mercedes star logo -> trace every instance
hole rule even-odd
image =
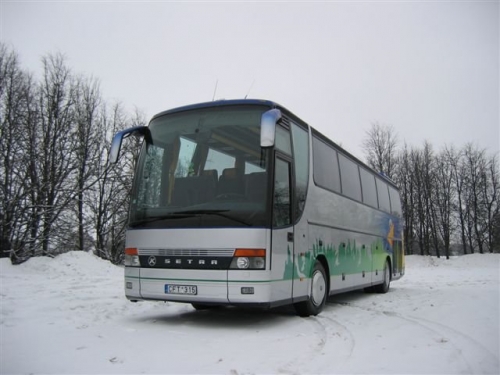
[[[150,256],[148,259],[148,263],[150,267],[154,267],[156,264],[156,257],[154,256]]]

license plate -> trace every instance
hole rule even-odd
[[[197,295],[197,286],[181,285],[176,285],[166,284],[165,287],[165,293],[168,294],[176,294],[193,295]]]

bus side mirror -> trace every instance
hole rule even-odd
[[[122,142],[123,139],[129,137],[127,136],[133,135],[144,136],[149,143],[151,142],[151,136],[149,128],[145,126],[140,126],[126,129],[115,134],[112,141],[111,146],[109,157],[109,163],[116,164],[118,160]]]
[[[281,119],[281,111],[278,109],[272,109],[263,113],[261,119],[261,127],[260,131],[261,141],[260,140],[261,147],[270,147],[274,146],[275,142],[276,126],[277,122]]]

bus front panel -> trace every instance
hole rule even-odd
[[[127,298],[134,300],[158,300],[203,303],[235,304],[242,303],[268,303],[271,295],[270,269],[270,230],[262,228],[215,228],[197,229],[188,228],[184,229],[132,230],[127,232],[127,248],[137,248],[138,266],[126,266],[125,271],[125,287]]]

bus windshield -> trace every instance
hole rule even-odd
[[[262,106],[223,106],[168,113],[155,118],[150,122],[151,139],[145,140],[138,160],[137,172],[132,191],[129,225],[135,228],[200,227],[269,227],[271,222],[269,184],[270,150],[260,148],[260,123],[262,113],[270,108]]]

